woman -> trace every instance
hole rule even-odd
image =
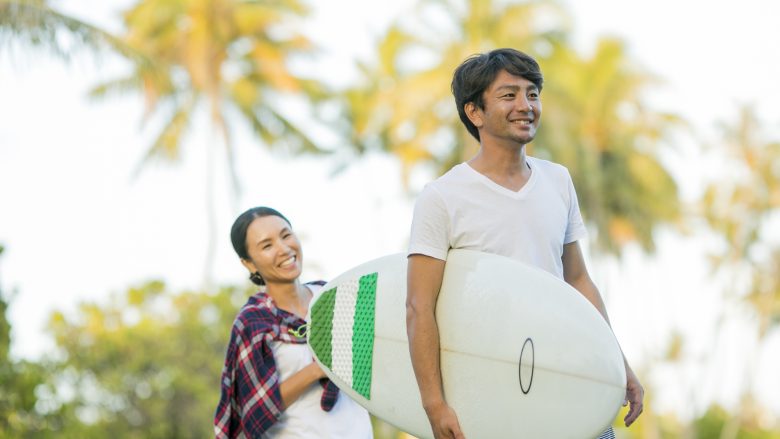
[[[288,220],[276,210],[266,207],[256,207],[241,214],[232,225],[231,238],[234,249],[251,275],[249,280],[262,287],[240,311],[233,325],[221,381],[222,391],[215,418],[215,433],[217,438],[261,438],[364,439],[373,437],[367,412],[335,387],[313,359],[305,337],[305,319],[311,298],[322,288],[323,282],[302,284],[299,280],[302,269],[301,245]]]

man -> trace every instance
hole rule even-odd
[[[548,161],[526,156],[525,146],[534,139],[540,122],[542,107],[540,97],[543,79],[539,66],[532,57],[513,49],[499,49],[468,58],[455,70],[452,86],[460,118],[468,130],[481,144],[478,153],[466,163],[461,163],[424,188],[415,205],[408,256],[407,328],[412,361],[425,410],[436,438],[463,438],[456,413],[447,403],[442,388],[439,352],[439,335],[435,315],[436,300],[441,286],[448,249],[464,248],[507,256],[546,270],[569,283],[591,302],[609,323],[607,313],[599,292],[589,276],[578,241],[586,235],[572,181],[566,168]],[[631,405],[624,422],[628,427],[642,412],[643,388],[626,361],[627,381],[626,403]],[[601,437],[615,437],[610,427]]]

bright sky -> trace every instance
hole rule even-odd
[[[79,300],[99,300],[148,279],[163,279],[176,289],[201,285],[206,236],[204,171],[209,130],[199,129],[188,140],[184,162],[174,166],[152,165],[133,181],[134,169],[152,134],[141,130],[142,99],[134,94],[91,103],[85,96],[89,86],[120,71],[121,66],[110,60],[98,65],[86,57],[78,57],[68,66],[41,53],[23,51],[0,54],[0,242],[7,247],[0,264],[2,286],[18,291],[11,306],[15,356],[37,357],[52,346],[45,336],[45,321],[52,310],[73,310]],[[702,179],[712,173],[693,146],[695,137],[706,143],[717,140],[716,122],[734,120],[739,103],[754,103],[768,131],[780,132],[780,60],[776,56],[780,41],[780,30],[774,22],[780,14],[778,3],[759,0],[697,2],[674,0],[637,1],[603,0],[570,1],[579,48],[587,53],[598,35],[618,35],[626,41],[634,59],[666,81],[647,96],[655,109],[676,112],[693,123],[694,135],[679,138],[681,153],[668,159],[689,201],[699,193]],[[651,260],[631,251],[624,264],[589,264],[606,297],[613,326],[629,358],[647,361],[660,356],[665,336],[675,331],[685,333],[694,360],[680,366],[656,365],[647,377],[661,386],[654,403],[685,416],[705,406],[712,398],[731,405],[743,375],[742,358],[753,349],[745,326],[735,317],[726,320],[723,332],[716,332],[719,314],[727,307],[719,300],[718,283],[705,271],[703,250],[712,244],[702,235],[683,239],[670,232],[662,232],[658,257]],[[268,155],[245,130],[237,134],[239,170],[244,189],[239,209],[261,204],[276,207],[288,216],[304,241],[307,278],[330,278],[363,261],[405,249],[412,202],[401,193],[397,164],[385,157],[367,157],[350,163],[344,172],[331,176],[336,163]],[[327,51],[322,67],[338,81],[349,80],[352,57],[370,58],[372,41],[391,18],[411,8],[412,2],[368,2],[357,0],[313,0],[316,17],[308,27],[310,35]],[[229,202],[224,174],[218,184],[219,243],[215,273],[219,282],[238,283],[246,278],[229,245],[228,230],[236,212]],[[60,3],[69,12],[114,27],[118,12],[129,0],[84,3],[71,0]],[[780,337],[773,337],[758,366],[764,389],[780,389],[780,378],[772,371],[780,369]],[[764,392],[762,401],[780,414],[780,397]],[[208,126],[202,118],[196,126]]]

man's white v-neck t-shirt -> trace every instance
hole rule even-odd
[[[513,191],[498,184],[465,163],[460,164],[426,186],[417,199],[412,224],[408,254],[422,254],[446,261],[448,249],[468,249],[506,256],[545,270],[563,279],[562,254],[564,245],[585,237],[587,233],[580,212],[576,194],[569,172],[564,166],[528,156],[526,160],[531,170],[531,177],[519,191]]]

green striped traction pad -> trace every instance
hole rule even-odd
[[[372,377],[372,362],[374,339],[376,289],[378,273],[371,273],[356,279],[347,281],[323,293],[312,307],[309,337],[309,343],[320,362],[359,394],[369,400]]]

